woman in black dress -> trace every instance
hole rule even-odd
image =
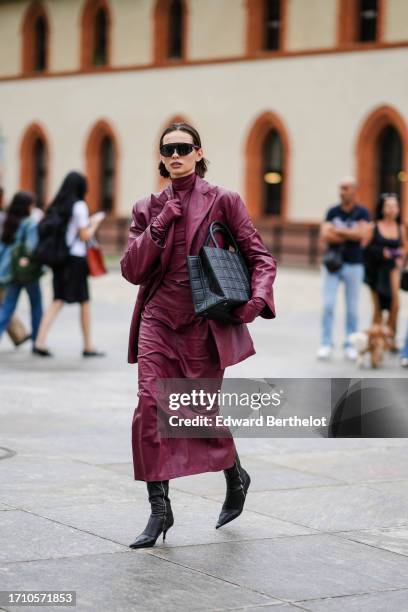
[[[401,224],[399,203],[397,195],[393,193],[383,193],[380,197],[376,211],[375,220],[371,227],[368,244],[365,249],[365,283],[370,287],[374,308],[373,323],[382,323],[384,310],[389,311],[387,324],[392,330],[394,337],[394,345],[391,350],[398,350],[395,341],[399,303],[400,272],[408,245],[405,226]]]
[[[64,179],[54,199],[47,209],[47,213],[54,209],[58,211],[64,222],[65,230],[65,240],[69,250],[69,257],[64,265],[53,269],[53,300],[42,319],[37,338],[33,350],[34,354],[44,357],[49,357],[53,355],[45,346],[46,338],[51,326],[64,304],[71,304],[78,303],[80,307],[80,317],[84,346],[82,353],[83,357],[104,357],[105,353],[95,350],[91,341],[90,326],[90,299],[88,282],[87,241],[94,236],[96,231],[104,217],[104,213],[97,213],[90,217],[87,204],[84,199],[88,188],[86,177],[79,172],[71,171]]]

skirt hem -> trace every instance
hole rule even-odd
[[[234,463],[230,466],[225,466],[224,468],[210,469],[203,470],[201,469],[193,471],[190,471],[186,473],[173,475],[159,478],[152,478],[147,480],[143,478],[134,478],[135,481],[141,481],[146,482],[148,481],[169,480],[181,477],[199,474],[201,473],[216,472],[222,471],[231,467]]]

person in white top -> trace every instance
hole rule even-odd
[[[82,355],[85,357],[104,356],[105,353],[96,351],[91,341],[90,326],[90,303],[88,281],[87,247],[86,242],[93,237],[101,222],[105,218],[105,213],[100,212],[90,216],[87,205],[84,199],[87,189],[87,182],[85,177],[80,173],[73,171],[66,176],[58,192],[50,206],[56,208],[66,221],[65,241],[69,249],[69,256],[67,262],[61,267],[53,269],[53,286],[54,298],[52,303],[43,317],[33,352],[41,356],[52,356],[51,352],[45,346],[46,336],[53,322],[64,303],[79,303],[81,314],[81,326],[84,344]]]

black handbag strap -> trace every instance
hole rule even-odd
[[[220,231],[226,235],[229,241],[229,244],[234,247],[235,251],[239,253],[239,248],[237,243],[228,226],[220,221],[213,221],[210,226],[205,243],[207,247],[211,239],[217,248],[220,248],[216,240],[215,236],[215,232]]]

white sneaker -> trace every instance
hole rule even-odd
[[[400,362],[401,367],[408,368],[408,359],[407,357],[403,357],[401,360],[401,364]]]
[[[350,361],[356,361],[358,356],[358,353],[355,347],[351,346],[349,346],[345,348],[344,353],[346,359]]]
[[[317,359],[324,360],[330,359],[332,351],[332,347],[329,345],[322,345],[318,350],[317,355]]]

